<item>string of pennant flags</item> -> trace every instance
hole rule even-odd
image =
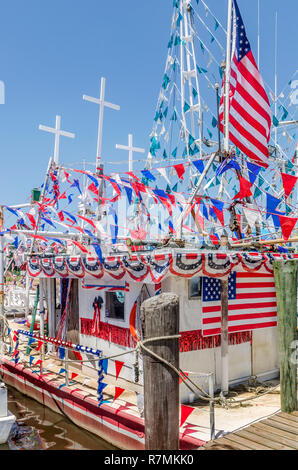
[[[99,358],[98,379],[98,385],[97,389],[98,403],[99,407],[106,403],[111,403],[111,401],[103,399],[103,390],[106,388],[107,384],[103,382],[104,376],[108,374],[108,358],[100,359],[102,351],[93,349],[88,347],[60,340],[56,338],[42,337],[38,334],[19,329],[19,330],[14,331],[13,341],[15,342],[14,352],[10,351],[11,356],[15,364],[22,362],[22,357],[19,350],[20,344],[19,336],[23,335],[29,338],[29,342],[30,348],[37,340],[37,345],[34,349],[36,353],[39,351],[44,343],[51,343],[57,346],[59,358],[64,361],[65,357],[65,348],[70,348],[77,358],[77,360],[82,361],[81,352],[85,352],[88,354],[92,354]],[[29,366],[32,370],[32,373],[40,373],[40,378],[47,374],[42,374],[42,360],[33,355],[29,355]],[[189,406],[181,405],[181,409],[180,428],[184,425],[187,419],[194,410],[194,408]],[[115,379],[118,380],[125,363],[124,361],[114,360],[115,374]],[[115,386],[115,390],[113,402],[120,398],[122,394],[126,391],[124,387]],[[77,373],[71,372],[69,384],[75,383],[75,379],[80,375]],[[58,375],[62,375],[67,373],[66,368],[60,368]],[[86,385],[91,379],[87,377],[85,377],[82,385]],[[185,378],[188,376],[188,372],[181,372],[181,377]],[[189,433],[186,427],[184,431],[183,436]],[[59,390],[66,386],[66,383],[59,386]],[[33,370],[33,368],[38,366],[41,368],[37,370]],[[178,383],[182,384],[182,378],[180,378]],[[10,334],[11,330],[7,333]]]
[[[284,191],[284,195],[279,199],[259,187],[266,181],[260,173],[261,167],[247,161],[249,179],[239,178],[240,190],[233,198],[241,200],[246,197],[252,195],[251,188],[255,184],[255,199],[261,194],[266,194],[266,210],[252,207],[244,211],[248,213],[259,212],[266,214],[266,221],[271,214],[275,227],[285,228],[284,235],[291,225],[295,226],[295,217],[288,217],[294,208],[288,200],[297,183],[297,176],[281,172]],[[168,211],[172,217],[172,207],[178,206],[181,211],[181,204],[187,204],[184,194],[173,191],[154,189],[143,183],[135,174],[131,172],[130,179],[125,179],[117,175],[113,177],[106,175],[101,176],[110,183],[116,195],[114,198],[104,198],[108,202],[120,199],[123,188],[131,204],[133,192],[141,201],[143,193],[153,197],[155,203],[161,203]],[[42,220],[46,223],[56,228],[52,216],[43,213],[50,209],[59,218],[54,221],[68,229],[74,229],[84,234],[95,238],[94,233],[98,228],[97,222],[78,214],[74,215],[65,209],[57,210],[53,207],[61,199],[67,199],[65,191],[60,195],[58,179],[55,175],[53,179],[55,185],[56,195],[53,200],[46,200],[38,204],[39,211],[43,211]],[[195,203],[201,205],[202,216],[209,221],[209,216],[217,218],[224,227],[223,212],[226,208],[227,201],[218,200],[207,196],[196,198]],[[98,177],[90,172],[70,169],[69,172],[79,172],[88,176],[91,181],[88,189],[98,197]],[[230,159],[218,167],[217,172],[218,177],[230,169],[237,170],[238,164],[235,159]],[[71,187],[76,187],[81,195],[82,191],[78,180],[70,181],[70,174],[63,170],[67,181]],[[31,234],[32,237],[47,242],[51,240],[56,243],[64,244],[59,238],[49,237]],[[26,214],[33,230],[36,228],[36,219],[30,212]],[[175,168],[179,177],[183,178],[186,167],[182,164]],[[86,254],[88,250],[79,241],[72,240],[70,241]],[[116,236],[118,223],[116,211],[110,208],[114,216],[114,235]],[[153,170],[142,170],[142,174],[154,181]],[[197,169],[203,171],[204,165],[202,160],[193,162]],[[78,226],[78,219],[90,225],[90,230]],[[278,205],[283,201],[286,205],[286,211],[277,210]],[[19,211],[6,206],[7,210],[18,217]],[[257,176],[260,182],[256,185]],[[209,205],[209,214],[206,210]]]

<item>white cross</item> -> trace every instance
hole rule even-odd
[[[118,149],[127,150],[129,153],[129,172],[132,172],[133,170],[133,152],[144,153],[145,153],[145,149],[141,148],[133,147],[133,136],[134,135],[130,134],[128,136],[128,146],[127,146],[116,144],[116,149]]]
[[[98,136],[97,146],[96,165],[96,170],[99,171],[100,169],[101,158],[102,136],[103,128],[103,124],[104,106],[116,110],[120,110],[120,106],[116,105],[110,103],[105,101],[105,89],[106,79],[102,76],[101,81],[100,99],[84,95],[83,96],[83,100],[89,101],[95,103],[99,105],[99,113]]]
[[[59,152],[60,140],[60,136],[62,136],[70,138],[75,138],[75,134],[65,131],[61,130],[61,116],[56,115],[56,127],[54,128],[42,125],[39,125],[39,130],[41,130],[55,134],[55,138],[54,157],[54,161],[58,166],[59,160]]]

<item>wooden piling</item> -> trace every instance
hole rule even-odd
[[[179,413],[180,409],[179,396],[179,376],[170,367],[159,361],[148,353],[142,350],[144,375],[144,405],[145,427],[145,445],[147,450],[179,450]],[[150,338],[177,335],[179,334],[179,298],[176,294],[164,293],[160,295],[146,300],[141,307],[141,316],[143,340]],[[179,365],[179,338],[163,339],[146,343],[145,346],[178,369]]]
[[[297,410],[297,364],[295,351],[296,339],[297,317],[297,264],[295,260],[274,261],[274,273],[276,289],[278,318],[278,333],[280,361],[280,382],[281,404],[281,411],[289,413]]]

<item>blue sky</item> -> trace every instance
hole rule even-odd
[[[62,138],[61,149],[61,161],[67,164],[95,160],[98,112],[97,106],[82,100],[82,94],[99,96],[100,80],[102,75],[107,78],[106,99],[121,106],[120,112],[106,110],[104,125],[103,159],[107,161],[117,161],[126,159],[126,153],[115,149],[115,144],[127,144],[127,133],[133,133],[135,146],[148,148],[156,103],[164,71],[172,14],[172,0],[112,0],[108,2],[101,0],[52,0],[46,3],[35,0],[13,0],[9,2],[1,2],[0,32],[0,78],[6,85],[6,104],[0,106],[0,151],[1,159],[0,182],[0,204],[20,203],[28,197],[32,188],[41,184],[54,144],[52,136],[38,130],[38,124],[54,126],[56,113],[62,115],[62,129],[76,133],[76,140]],[[279,92],[289,80],[297,68],[297,25],[298,5],[296,0],[261,0],[261,41],[260,70],[266,82],[274,88],[274,33],[275,11],[278,12],[278,86]],[[257,54],[257,0],[237,0],[239,5],[253,52]],[[218,19],[226,26],[227,0],[205,0]],[[107,171],[125,170],[125,166],[108,164]]]

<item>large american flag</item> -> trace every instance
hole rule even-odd
[[[252,330],[257,328],[261,328],[277,326],[277,308],[274,276],[270,274],[252,273],[247,272],[239,273],[234,272],[229,275],[228,290],[228,329],[229,333]],[[203,277],[203,282],[202,305],[202,328],[203,336],[208,336],[220,334],[221,330],[221,281],[218,279]]]
[[[267,167],[268,165],[268,143],[270,138],[271,120],[270,104],[264,86],[263,81],[251,50],[250,44],[247,38],[245,29],[236,0],[233,0],[232,37],[229,104],[230,102],[229,119],[229,137],[232,143],[236,145],[244,154],[261,165]],[[224,133],[224,98],[222,93],[219,112],[220,128]],[[225,78],[223,78],[223,91]]]

